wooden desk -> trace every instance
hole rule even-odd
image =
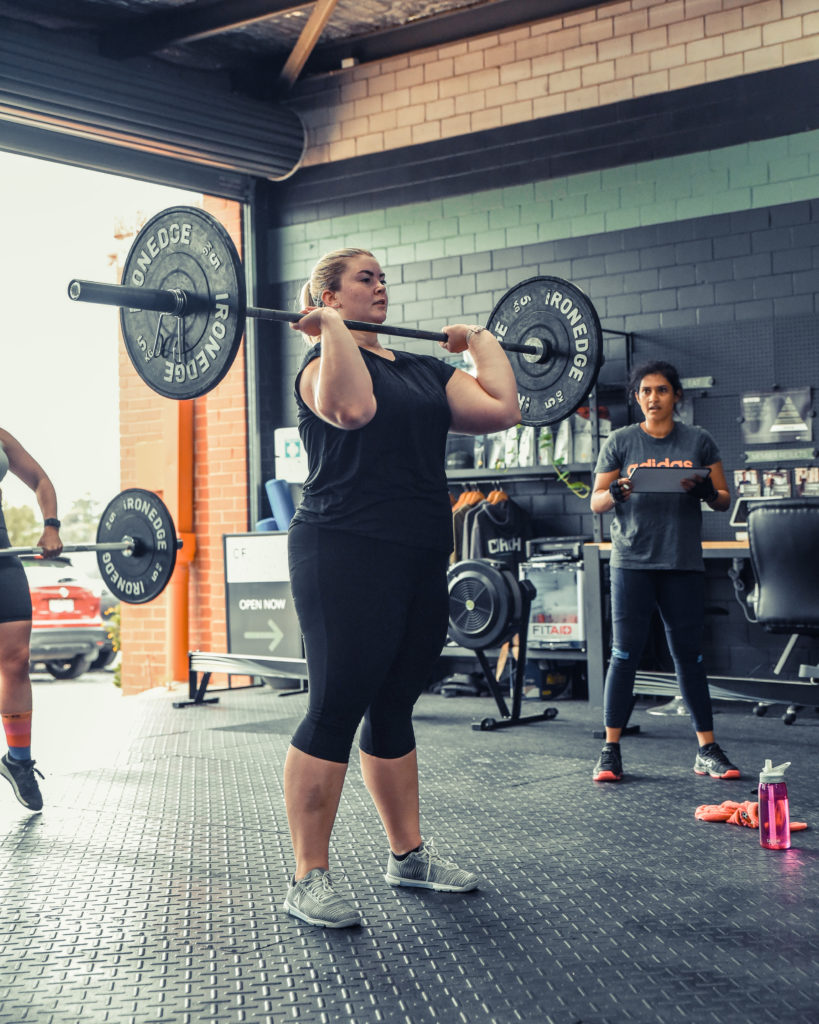
[[[585,593],[584,608],[587,627],[587,664],[589,703],[602,711],[605,679],[610,641],[604,628],[604,602],[609,599],[602,586],[602,565],[610,559],[611,542],[584,544]],[[778,673],[783,668],[795,640],[792,636],[781,653],[773,675],[716,675],[708,672],[712,697],[814,707],[819,706],[819,686],[812,683],[779,678]],[[678,691],[674,674],[669,672],[642,672],[638,673],[635,692],[674,696]],[[706,560],[722,559],[732,562],[750,558],[748,541],[715,541],[703,543],[703,555]],[[758,629],[768,645],[785,638],[776,634],[769,634],[761,627],[749,626],[751,630]]]
[[[750,548],[747,540],[737,541],[706,541],[702,543],[703,554],[705,558],[712,557],[734,557],[735,553],[739,551],[738,557],[743,557],[743,551],[746,557]],[[584,545],[584,549],[595,548],[599,550],[602,558],[609,558],[612,546],[610,541]]]

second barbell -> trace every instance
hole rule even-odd
[[[96,552],[99,574],[115,598],[129,604],[143,604],[155,599],[164,589],[172,576],[180,543],[169,510],[155,493],[138,488],[129,488],[116,495],[104,509],[98,525],[96,542],[62,546],[62,553]],[[42,555],[44,549],[37,547],[0,547],[0,558]]]

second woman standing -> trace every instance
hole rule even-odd
[[[645,420],[613,431],[600,451],[591,501],[592,512],[603,513],[613,510],[611,565],[612,646],[604,693],[605,743],[592,774],[595,782],[617,782],[624,776],[619,741],[631,709],[634,679],[648,636],[654,609],[659,608],[684,703],[692,717],[698,743],[693,772],[721,779],[739,778],[740,773],[715,741],[710,693],[701,648],[704,628],[705,578],[701,538],[702,502],[717,512],[727,510],[731,500],[717,445],[705,429],[681,423],[673,415],[684,394],[677,369],[667,362],[655,361],[635,369],[628,386]],[[629,474],[637,467],[662,465],[692,467],[691,477],[682,482],[678,493],[635,493]],[[708,476],[694,472],[709,467]]]

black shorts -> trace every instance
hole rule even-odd
[[[25,572],[18,557],[0,555],[0,623],[32,619],[32,609],[29,586]],[[4,518],[0,508],[0,549],[11,547]]]

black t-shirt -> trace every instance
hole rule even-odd
[[[332,426],[314,414],[298,392],[303,369],[321,353],[318,343],[307,352],[295,381],[299,432],[308,455],[308,476],[293,520],[449,553],[453,542],[452,517],[445,470],[445,448],[451,417],[445,388],[455,369],[439,358],[395,350],[393,361],[360,349],[371,378],[378,409],[372,420],[361,429],[345,430]]]

